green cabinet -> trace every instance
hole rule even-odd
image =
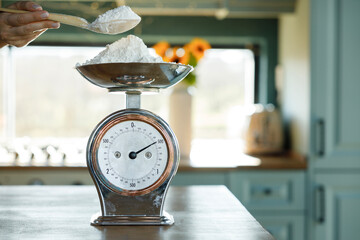
[[[348,240],[357,239],[360,235],[360,173],[324,173],[322,174],[316,174],[315,178],[316,184],[314,189],[315,193],[315,208],[313,226],[315,239],[322,239],[335,240],[335,239]]]
[[[179,171],[172,181],[172,185],[223,185],[227,186],[230,190],[240,201],[269,232],[278,240],[304,240],[305,232],[305,179],[306,175],[304,170],[233,170],[223,171]]]
[[[252,170],[250,171],[238,171],[229,173],[229,188],[240,201],[269,232],[278,240],[288,240],[292,239],[299,240],[304,240],[305,232],[305,171],[298,170],[296,171],[284,171],[268,170],[264,171],[258,170]]]
[[[360,32],[359,24],[360,22],[360,1],[350,0],[313,0],[311,3],[311,99],[312,141],[311,145],[314,156],[312,163],[313,167],[321,169],[340,169],[355,168],[360,169],[360,129],[358,125],[360,121]]]
[[[307,239],[323,239],[336,240],[357,239],[360,235],[360,129],[358,125],[360,121],[360,26],[360,0],[311,0],[311,125],[309,183],[308,187],[310,195],[309,201],[308,232]]]

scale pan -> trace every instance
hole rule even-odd
[[[76,68],[81,75],[90,82],[100,87],[109,89],[109,91],[158,91],[169,87],[177,83],[183,79],[193,70],[192,66],[174,63],[104,63],[100,64],[94,64],[78,66]]]

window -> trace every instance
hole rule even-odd
[[[87,82],[74,68],[77,63],[82,63],[98,54],[104,48],[92,47],[49,47],[29,46],[25,48],[4,48],[0,50],[0,67],[2,74],[0,78],[1,96],[3,103],[0,107],[0,132],[2,142],[8,143],[15,139],[27,137],[33,145],[40,141],[44,145],[54,142],[61,144],[67,141],[78,139],[83,146],[91,132],[98,122],[111,113],[124,108],[125,104],[124,94],[109,94],[106,89],[100,88]],[[254,56],[250,50],[242,49],[209,49],[196,68],[197,80],[196,91],[194,99],[194,139],[216,139],[239,138],[239,127],[241,108],[254,102]],[[160,94],[142,95],[142,108],[147,109],[159,115],[168,121],[168,106],[170,90]]]
[[[56,137],[62,138],[77,137],[87,137],[89,133],[102,118],[115,111],[124,108],[125,99],[123,94],[108,94],[107,90],[93,85],[88,82],[76,71],[75,66],[78,63],[82,63],[98,54],[103,48],[89,47],[28,47],[19,49],[13,48],[10,53],[12,60],[12,66],[6,71],[13,71],[11,79],[3,79],[7,82],[16,82],[7,87],[6,92],[12,92],[16,95],[14,99],[4,99],[10,106],[16,109],[15,118],[7,116],[8,120],[16,122],[14,130],[17,137],[27,136],[33,138]],[[160,113],[166,108],[166,104],[161,105],[152,103],[156,102],[157,96],[151,96],[152,101],[148,101],[149,96],[144,96],[143,106],[153,111]],[[3,94],[3,98],[8,96]],[[5,128],[10,126],[6,124]]]
[[[194,139],[205,139],[209,138],[224,139],[228,138],[239,137],[239,129],[241,118],[241,111],[246,105],[254,103],[254,68],[255,66],[253,53],[249,50],[243,49],[211,49],[206,52],[204,57],[199,63],[196,69],[197,81],[197,88],[196,95],[194,100],[195,104],[194,109],[195,113],[194,124]]]

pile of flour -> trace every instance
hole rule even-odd
[[[99,15],[95,21],[91,23],[91,28],[99,29],[101,32],[106,33],[112,33],[112,27],[116,27],[116,21],[119,20],[136,20],[136,24],[141,21],[141,18],[137,14],[132,11],[130,7],[126,6],[120,6],[120,7],[113,9],[110,10],[101,15]]]
[[[111,44],[106,46],[106,49],[101,52],[91,60],[87,60],[83,65],[95,64],[106,63],[114,63],[118,62],[125,63],[133,62],[150,63],[159,63],[164,62],[160,56],[155,56],[151,55],[147,47],[141,39],[133,35],[129,35],[125,38],[123,38]]]

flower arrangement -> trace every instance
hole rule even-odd
[[[164,41],[159,42],[153,46],[154,49],[158,55],[162,57],[165,62],[174,62],[192,66],[195,68],[200,59],[203,57],[206,50],[211,48],[211,45],[205,40],[201,38],[194,38],[188,43],[181,47],[177,46],[172,47],[168,42]],[[190,86],[195,85],[196,81],[196,77],[194,73],[195,72],[191,72],[183,81]]]

